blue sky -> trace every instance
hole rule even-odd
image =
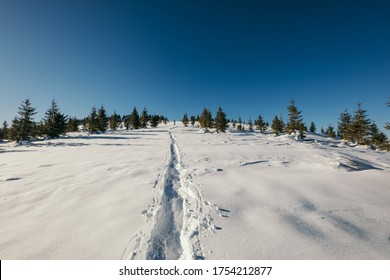
[[[362,102],[369,115],[383,129],[384,123],[390,121],[390,109],[385,105],[390,94],[390,1],[245,1],[213,0],[183,1],[83,1],[1,0],[0,6],[0,121],[11,121],[22,101],[28,97],[39,112],[36,119],[41,119],[54,97],[64,113],[81,118],[87,116],[93,106],[104,105],[109,113],[128,114],[135,105],[140,111],[145,105],[151,113],[165,114],[169,119],[181,119],[185,111],[190,115],[199,114],[206,105],[214,114],[220,104],[230,118],[255,119],[260,113],[270,122],[275,114],[287,117],[287,107],[291,97],[295,99],[306,123],[315,122],[318,127],[336,124],[340,113],[347,108],[352,113],[358,101]]]

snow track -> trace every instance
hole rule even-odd
[[[201,246],[198,237],[200,230],[200,226],[202,219],[203,200],[198,189],[191,185],[189,181],[185,179],[185,171],[182,164],[179,149],[177,145],[176,140],[172,132],[168,132],[171,140],[169,152],[169,158],[165,175],[162,185],[162,191],[161,204],[155,218],[155,224],[150,237],[150,243],[146,255],[146,259],[154,260],[177,259],[203,259]]]

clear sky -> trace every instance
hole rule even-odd
[[[270,122],[275,114],[287,117],[287,105],[293,96],[307,124],[314,120],[318,127],[336,124],[340,113],[347,108],[352,113],[359,101],[383,131],[384,123],[390,121],[390,109],[385,105],[390,95],[390,1],[341,1],[335,1],[223,0],[150,1],[146,0],[111,1],[55,0],[0,0],[0,121],[11,121],[22,101],[28,97],[39,113],[35,119],[40,120],[54,97],[63,113],[81,118],[87,116],[93,106],[104,105],[109,113],[129,114],[134,105],[140,110],[146,105],[150,113],[164,114],[171,119],[181,119],[185,111],[190,115],[198,115],[205,106],[215,113],[220,104],[230,118],[255,119],[260,113]]]

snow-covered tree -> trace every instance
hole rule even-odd
[[[226,132],[226,130],[228,127],[228,123],[226,118],[226,114],[222,109],[220,105],[216,114],[214,125],[214,128],[215,126],[217,132]]]
[[[56,138],[65,133],[66,132],[67,122],[67,116],[61,113],[55,100],[53,98],[51,105],[51,107],[46,111],[45,116],[43,120],[43,123],[42,132],[50,138]]]

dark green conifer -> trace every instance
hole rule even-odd
[[[195,124],[196,119],[195,116],[191,116],[190,118],[190,122],[193,127]]]
[[[316,131],[316,127],[314,122],[311,122],[310,127],[309,129],[311,133],[315,133]]]
[[[217,112],[215,118],[214,127],[216,128],[216,132],[226,132],[226,130],[228,127],[228,123],[226,118],[226,114],[222,109],[220,105]]]
[[[129,118],[129,122],[130,126],[134,129],[139,129],[140,127],[140,120],[139,115],[137,111],[136,107],[134,107],[132,112]]]
[[[277,136],[281,135],[284,131],[284,123],[282,119],[275,115],[275,116],[271,125],[271,127],[273,131],[273,133]]]
[[[56,138],[63,134],[65,134],[67,125],[67,116],[61,113],[55,100],[53,98],[51,105],[51,107],[46,111],[42,126],[41,132],[46,135],[50,138]]]
[[[116,112],[115,110],[114,113],[114,114],[110,116],[109,121],[109,128],[113,130],[117,130],[118,126],[119,127],[121,120],[120,114],[119,116]]]
[[[261,115],[260,114],[255,122],[256,129],[258,129],[261,133],[265,133],[265,132],[268,127],[267,123],[266,123]]]
[[[352,139],[352,118],[350,114],[349,114],[347,110],[343,111],[345,112],[342,112],[339,118],[338,126],[337,131],[338,129],[338,135],[343,139],[347,141],[353,140]]]
[[[295,104],[295,100],[293,98],[290,102],[290,105],[286,108],[288,108],[288,113],[289,119],[286,126],[286,130],[288,134],[297,133],[298,131],[300,138],[304,138],[305,126],[303,122],[302,113],[302,111],[299,111]]]
[[[146,107],[145,106],[141,114],[140,119],[140,128],[146,128],[149,121],[149,117],[148,112]]]
[[[200,116],[199,117],[199,122],[202,128],[211,128],[212,126],[212,115],[210,111],[206,108],[204,108]]]
[[[12,131],[10,135],[11,140],[18,141],[23,141],[30,140],[30,138],[35,136],[35,123],[33,117],[36,113],[36,109],[32,107],[28,97],[21,105],[18,112],[19,116],[14,119],[12,123]]]
[[[189,123],[187,113],[185,113],[182,120],[183,125],[186,127],[188,126],[188,121]]]
[[[330,138],[335,138],[336,136],[336,134],[334,128],[331,124],[329,124],[325,132],[325,135]]]
[[[104,133],[107,129],[108,123],[108,119],[109,119],[107,115],[106,111],[103,105],[102,104],[97,113],[97,130],[102,132]]]
[[[91,111],[91,112],[86,121],[87,127],[90,134],[96,133],[98,131],[98,127],[97,112],[96,107],[94,106]]]
[[[367,111],[365,110],[361,107],[361,103],[359,101],[357,110],[353,113],[355,113],[352,121],[351,131],[352,129],[352,138],[358,145],[368,144],[367,140],[368,134],[369,136],[371,122],[368,118]]]

